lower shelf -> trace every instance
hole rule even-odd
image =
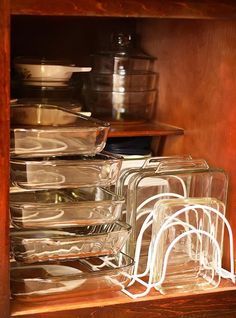
[[[143,317],[150,318],[170,318],[174,317],[185,318],[195,318],[212,317],[219,318],[236,317],[236,286],[227,281],[223,280],[219,288],[193,294],[160,295],[154,291],[144,298],[133,300],[120,292],[114,293],[107,293],[78,298],[74,298],[55,301],[44,303],[21,303],[16,301],[12,301],[11,308],[11,317],[28,318],[85,318],[89,317],[94,318],[139,318]]]

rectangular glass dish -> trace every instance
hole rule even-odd
[[[223,255],[224,222],[225,206],[223,202],[211,197],[192,198],[164,199],[156,203],[153,213],[152,234],[152,242],[156,242],[151,256],[154,258],[153,277],[153,282],[159,282],[163,276],[165,280],[156,287],[162,294],[204,290],[216,286],[219,278],[217,271],[219,258]],[[218,243],[219,250],[215,247]],[[209,233],[208,237],[205,233]]]
[[[93,155],[104,149],[110,124],[105,122],[88,117],[82,115],[61,107],[51,105],[31,104],[11,105],[11,147],[10,151],[11,157],[34,157],[70,155],[74,154]]]
[[[26,191],[10,193],[10,203],[11,223],[15,228],[30,229],[82,226],[105,223],[112,223],[120,218],[122,207],[124,200],[110,191],[99,187],[91,188],[86,188],[66,189],[56,190]]]
[[[78,297],[86,295],[96,294],[102,292],[109,292],[118,291],[127,286],[130,281],[129,277],[132,273],[133,269],[133,259],[122,253],[120,253],[114,256],[96,257],[64,262],[48,263],[42,263],[35,265],[23,265],[12,263],[11,270],[11,293],[12,297],[24,301],[37,301],[57,300],[61,297]]]
[[[19,231],[13,230],[10,235],[11,239],[11,247],[15,260],[19,262],[30,263],[59,260],[90,257],[93,256],[108,255],[115,254],[119,252],[127,240],[130,233],[131,228],[128,224],[121,222],[115,222],[115,223],[73,228],[69,228],[57,230],[31,230]]]
[[[97,186],[108,187],[116,182],[118,177],[122,162],[122,157],[109,154],[109,153],[104,152],[95,156],[78,156],[43,158],[33,159],[29,158],[21,159],[11,159],[10,163],[11,165],[11,180],[13,185],[28,189],[47,189],[70,188]]]

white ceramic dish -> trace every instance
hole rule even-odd
[[[53,61],[41,59],[34,59],[20,58],[20,57],[15,59],[14,67],[17,72],[23,80],[40,82],[64,82],[69,80],[74,72],[87,72],[91,71],[91,67],[78,67],[73,64],[58,60],[59,61]]]

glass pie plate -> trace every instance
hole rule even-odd
[[[81,226],[105,223],[112,223],[120,218],[122,206],[124,202],[124,200],[110,191],[99,187],[89,187],[87,188],[65,189],[57,190],[25,191],[10,193],[10,204],[11,222],[14,227],[25,229],[39,229],[61,227],[68,227]]]
[[[62,261],[54,263],[42,263],[35,265],[24,265],[12,263],[11,270],[11,293],[13,297],[23,301],[34,301],[57,300],[61,297],[79,297],[88,294],[90,295],[101,292],[109,292],[118,291],[127,286],[130,281],[130,276],[133,270],[133,259],[122,253],[120,253],[114,256],[96,257],[70,261]]]
[[[11,150],[10,148],[11,157],[36,157],[80,154],[93,155],[101,151],[105,146],[106,141],[109,128],[109,123],[104,122],[88,117],[82,115],[64,108],[53,105],[29,104],[18,104],[16,105],[11,105]]]
[[[81,187],[98,186],[107,187],[116,182],[120,171],[122,161],[122,157],[103,152],[94,156],[76,156],[56,157],[40,158],[34,159],[28,158],[22,159],[11,159],[11,180],[13,185],[28,189],[47,189],[70,188]]]
[[[116,223],[95,225],[82,227],[50,230],[29,230],[22,231],[12,230],[10,235],[11,239],[11,247],[15,260],[19,262],[30,263],[59,260],[90,257],[93,256],[109,255],[118,253],[125,243],[130,233],[131,227],[125,223],[117,221]]]

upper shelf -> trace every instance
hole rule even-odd
[[[180,135],[184,133],[183,129],[173,126],[162,123],[157,123],[152,122],[148,123],[130,124],[125,123],[125,124],[120,123],[120,124],[111,125],[110,131],[109,132],[108,137],[125,137],[146,136],[161,136],[176,135]]]
[[[11,14],[16,15],[38,15],[61,16],[88,16],[127,17],[145,17],[176,18],[236,18],[236,4],[235,0],[226,0],[218,1],[212,0],[194,1],[186,0],[180,1],[168,0],[164,1],[156,0],[104,0],[97,1],[93,0],[58,0],[54,1],[42,0],[11,0]]]

